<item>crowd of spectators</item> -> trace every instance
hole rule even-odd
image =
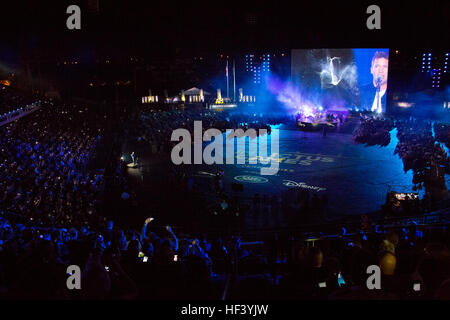
[[[0,297],[5,298],[62,299],[219,299],[233,300],[238,299],[444,299],[450,298],[449,284],[450,274],[450,252],[447,246],[449,238],[448,229],[443,227],[417,227],[380,231],[360,231],[353,234],[319,235],[314,240],[306,235],[283,237],[273,234],[264,237],[263,241],[246,242],[240,236],[192,234],[186,233],[175,234],[169,226],[154,227],[155,219],[147,218],[141,231],[118,227],[111,221],[102,225],[65,228],[43,228],[11,223],[3,217],[0,222]],[[68,265],[79,265],[82,271],[81,290],[68,290],[66,286]],[[366,284],[368,277],[367,268],[372,265],[379,265],[381,272],[381,290],[369,290]]]
[[[425,189],[426,193],[425,198],[426,203],[436,200],[443,200],[447,189],[445,183],[445,174],[449,172],[450,159],[447,154],[442,144],[448,143],[450,128],[448,125],[423,119],[410,118],[405,119],[376,118],[366,116],[361,117],[360,124],[354,132],[354,140],[358,143],[365,143],[371,145],[378,145],[385,146],[389,144],[391,139],[390,135],[395,127],[398,140],[394,153],[399,155],[403,162],[404,172],[412,170],[413,174],[413,190],[420,190]]]
[[[393,123],[391,119],[377,118],[364,115],[365,116],[361,115],[360,120],[360,124],[353,133],[354,141],[358,143],[366,144],[371,146],[376,145],[387,146],[390,142],[391,138],[390,136],[390,132],[393,128]]]
[[[141,126],[135,130],[141,133],[144,132],[144,139],[154,146],[156,152],[169,152],[175,143],[170,141],[173,130],[180,128],[184,128],[190,131],[193,137],[194,121],[202,121],[202,134],[210,128],[214,128],[224,132],[228,129],[236,129],[240,128],[245,131],[249,128],[255,129],[258,133],[260,129],[265,129],[269,135],[271,132],[271,125],[276,125],[292,121],[287,115],[273,115],[237,112],[218,112],[207,110],[179,110],[175,109],[170,111],[150,110],[142,110],[140,116],[141,122]]]
[[[433,126],[434,131],[436,140],[445,144],[447,148],[450,146],[450,125],[448,124],[435,122]]]
[[[36,223],[64,224],[70,222],[80,224],[87,222],[89,217],[95,219],[103,182],[103,168],[90,168],[89,162],[94,156],[97,143],[102,139],[102,121],[91,115],[85,115],[86,109],[69,106],[56,106],[50,101],[42,108],[17,121],[12,122],[0,128],[0,144],[1,148],[0,161],[0,210],[18,214]]]
[[[107,218],[101,210],[105,169],[94,165],[93,160],[104,137],[107,117],[80,107],[45,102],[39,110],[19,120],[0,127],[0,144],[2,151],[0,158],[0,297],[4,299],[215,299],[261,298],[266,299],[382,299],[449,298],[449,257],[447,228],[414,227],[396,230],[380,230],[366,222],[352,234],[346,232],[330,235],[319,233],[312,239],[309,233],[273,233],[258,239],[250,239],[228,230],[209,234],[193,232],[187,227],[174,230],[153,217],[146,219],[141,231],[129,225],[120,225]],[[169,112],[144,112],[137,126],[131,126],[129,134],[145,132],[142,139],[158,145],[158,152],[164,151],[172,130],[179,127],[192,127],[193,120],[203,120],[203,130],[212,127],[222,130],[240,127],[264,128],[282,122],[282,118],[269,118],[259,115],[174,110]],[[291,210],[307,207],[322,211],[328,199],[311,198],[307,191],[282,195],[281,199],[254,196],[254,208],[261,206],[277,211],[287,211],[286,203],[293,203]],[[367,268],[371,265],[379,265],[382,275],[382,289],[371,291],[366,288]],[[82,271],[82,290],[69,290],[66,285],[68,265],[78,265]],[[122,185],[127,185],[127,178],[122,176],[124,161],[118,161],[117,176]],[[399,134],[408,135],[407,123],[399,125]],[[227,209],[229,204],[220,207]]]
[[[424,120],[412,119],[407,120],[397,120],[395,124],[398,131],[397,135],[399,142],[394,152],[399,154],[403,161],[405,171],[412,169],[415,175],[413,183],[421,190],[422,186],[444,190],[446,189],[444,175],[449,169],[450,160],[445,151],[432,132],[432,123]]]

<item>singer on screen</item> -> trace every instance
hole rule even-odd
[[[361,109],[370,111],[378,113],[384,113],[386,109],[386,95],[388,75],[388,69],[389,57],[387,52],[377,51],[373,56],[370,70],[372,75],[372,83],[365,85],[361,86],[360,91],[360,95]]]

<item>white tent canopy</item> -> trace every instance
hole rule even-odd
[[[184,90],[184,94],[185,96],[196,95],[200,95],[200,91],[202,90],[195,87],[189,89],[185,91]],[[205,91],[203,91],[203,95],[209,95],[211,94]]]

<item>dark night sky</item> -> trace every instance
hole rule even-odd
[[[250,48],[340,47],[448,47],[449,39],[450,1],[440,0],[429,0],[425,2],[409,1],[374,1],[382,8],[382,30],[369,31],[366,27],[366,9],[373,1],[297,1],[298,3],[283,1],[267,4],[260,1],[229,1],[223,2],[203,1],[111,1],[99,0],[100,13],[89,13],[88,0],[56,1],[45,6],[46,1],[27,2],[18,0],[0,11],[0,19],[3,44],[10,43],[13,48],[35,50],[33,54],[42,54],[47,57],[61,54],[85,47],[108,51],[114,48],[119,52],[136,51],[152,54],[169,54],[179,47],[187,52],[200,50],[213,51],[221,50],[240,51]],[[65,11],[68,4],[79,4],[82,10],[82,31],[68,31],[65,26],[67,15]]]
[[[88,81],[103,80],[131,79],[131,67],[122,63],[131,57],[139,57],[140,63],[134,63],[141,77],[136,81],[148,87],[175,89],[200,81],[189,76],[194,70],[194,64],[182,62],[197,57],[204,56],[208,62],[201,74],[208,78],[223,67],[217,57],[222,53],[226,56],[241,55],[249,52],[289,50],[295,48],[354,48],[363,47],[400,49],[413,57],[422,49],[449,49],[450,0],[428,0],[422,3],[407,0],[385,1],[372,0],[352,1],[345,0],[323,1],[317,0],[279,1],[268,4],[261,1],[182,1],[82,0],[31,1],[11,0],[0,9],[0,71],[25,75],[25,70],[31,70],[32,76],[45,78],[49,83],[75,91],[76,86],[82,93]],[[81,30],[67,30],[66,25],[66,9],[71,3],[81,6]],[[381,7],[381,30],[368,30],[366,26],[367,15],[366,10],[372,3]],[[79,68],[59,67],[66,60],[80,60]],[[99,12],[93,12],[91,3],[99,2]],[[107,67],[103,64],[110,57],[115,64]],[[160,67],[159,71],[150,71],[150,67]],[[160,77],[168,74],[176,76]]]

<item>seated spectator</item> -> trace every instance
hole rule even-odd
[[[83,294],[85,299],[90,299],[101,300],[105,299],[109,296],[111,288],[111,280],[108,272],[105,267],[101,262],[99,253],[94,251],[90,255],[81,276],[81,286],[83,289]]]

